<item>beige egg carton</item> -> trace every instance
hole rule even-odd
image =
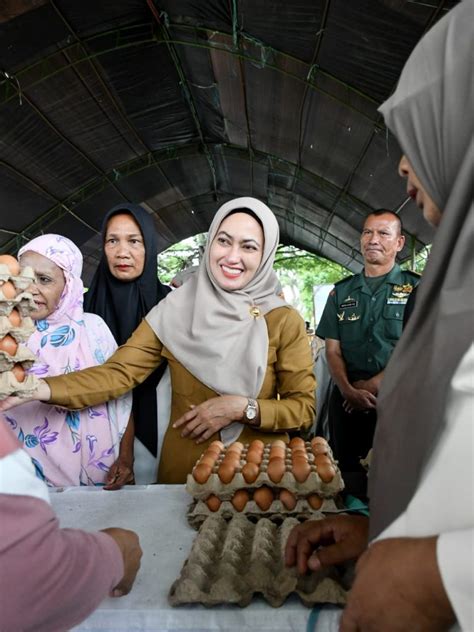
[[[2,315],[0,318],[0,339],[9,334],[19,343],[25,343],[36,329],[33,321],[30,316],[22,316],[21,326],[14,327],[7,316]]]
[[[16,308],[21,316],[24,317],[28,316],[35,309],[35,305],[32,294],[29,292],[22,292],[15,297],[9,299],[5,297],[0,286],[0,316],[9,316],[14,307]]]
[[[280,478],[272,473],[272,478],[269,474],[269,467],[277,443],[280,447],[284,443],[280,441],[264,445],[261,461],[258,465],[258,474],[254,480],[245,477],[248,456],[255,442],[243,445],[238,463],[230,481],[223,482],[220,468],[228,457],[228,453],[232,450],[232,445],[225,449],[221,449],[207,479],[203,482],[198,482],[195,477],[202,471],[197,469],[212,449],[212,444],[200,458],[187,478],[186,489],[191,496],[198,500],[204,500],[212,494],[223,500],[231,500],[237,490],[244,489],[253,490],[263,486],[269,487],[276,490],[285,489],[293,493],[299,498],[305,498],[309,495],[315,493],[324,498],[332,498],[341,492],[344,488],[344,483],[339,469],[326,442],[323,443],[326,459],[332,468],[333,475],[331,480],[325,481],[321,478],[317,461],[320,457],[316,454],[315,441],[325,441],[321,438],[314,438],[311,443],[298,439],[299,443],[284,447],[284,458],[279,461],[284,463],[284,472]],[[308,465],[306,478],[302,481],[302,476],[296,477],[294,471],[295,464],[294,455],[297,451],[304,454]]]
[[[211,509],[205,501],[200,500],[192,502],[187,513],[188,524],[197,530],[209,516],[219,516],[226,520],[230,520],[237,515],[243,515],[253,522],[262,518],[266,518],[278,524],[290,517],[300,520],[321,518],[326,513],[339,512],[343,508],[337,505],[335,499],[320,499],[319,509],[314,508],[307,499],[295,499],[295,505],[284,504],[277,496],[267,509],[263,509],[250,497],[249,501],[240,509],[236,509],[231,501],[220,501],[212,496]]]
[[[290,532],[299,522],[293,518],[286,518],[280,526],[264,518],[254,524],[242,515],[235,516],[229,523],[218,515],[207,518],[194,541],[189,555],[182,568],[180,576],[172,585],[168,597],[170,604],[174,606],[199,603],[208,606],[223,604],[235,604],[243,607],[248,605],[256,595],[261,595],[273,607],[280,607],[291,594],[298,594],[305,606],[311,607],[316,603],[345,604],[348,588],[341,570],[335,567],[300,577],[294,567],[286,567],[284,560],[285,545]]]
[[[33,353],[25,346],[19,345],[14,356],[13,356],[2,350],[0,350],[0,372],[10,371],[16,363],[21,363],[24,369],[30,368],[34,363],[36,359]]]
[[[28,266],[25,267],[20,270],[20,275],[12,275],[8,266],[5,264],[0,263],[0,284],[5,282],[10,281],[14,284],[17,290],[24,290],[30,286],[35,279],[35,275],[33,269]]]
[[[7,371],[0,373],[0,400],[10,396],[16,396],[25,398],[29,397],[37,390],[39,381],[35,375],[26,375],[23,382],[19,382],[11,371]]]

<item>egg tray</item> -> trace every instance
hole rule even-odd
[[[306,480],[302,482],[297,481],[292,471],[288,471],[291,467],[291,448],[286,448],[286,464],[287,470],[283,475],[279,482],[275,483],[271,480],[266,471],[268,464],[268,455],[272,444],[267,444],[264,451],[264,455],[257,478],[251,483],[246,482],[241,472],[237,470],[230,483],[223,483],[220,479],[217,471],[227,451],[222,451],[209,477],[205,483],[197,483],[192,474],[188,474],[186,488],[189,494],[195,499],[204,500],[211,494],[218,496],[221,500],[230,500],[236,491],[243,488],[251,490],[264,485],[273,488],[284,488],[300,497],[305,497],[312,493],[316,493],[324,498],[334,497],[344,489],[344,483],[339,469],[332,456],[332,452],[328,446],[328,455],[336,472],[334,478],[328,483],[323,482],[317,473],[312,450],[308,441],[305,446],[311,470]],[[245,461],[245,453],[248,447],[246,446],[242,454],[239,469],[241,470]]]
[[[9,299],[4,296],[0,285],[0,316],[9,316],[13,308],[16,308],[22,317],[28,316],[36,307],[31,293],[27,292],[23,292],[19,294],[14,298]]]
[[[36,359],[34,355],[27,347],[20,345],[17,350],[14,356],[13,356],[2,350],[0,350],[0,373],[6,371],[10,371],[16,363],[21,363],[24,369],[30,368],[34,363]]]
[[[31,396],[37,390],[39,382],[38,378],[34,375],[26,375],[23,382],[18,382],[13,373],[9,371],[0,373],[0,400],[10,396],[15,396],[27,398]]]
[[[264,518],[254,524],[244,516],[238,515],[228,522],[219,516],[211,516],[203,524],[193,543],[190,553],[182,568],[180,576],[172,585],[168,597],[169,603],[173,606],[198,603],[207,606],[215,606],[221,604],[234,604],[243,607],[249,605],[255,595],[261,595],[273,607],[280,607],[291,593],[298,594],[304,605],[311,607],[318,602],[343,605],[346,601],[348,586],[343,572],[338,566],[302,576],[298,575],[295,567],[287,568],[284,561],[285,545],[290,532],[299,521],[294,518],[286,518],[280,526]]]
[[[21,269],[21,274],[16,276],[11,274],[9,267],[5,264],[0,263],[0,283],[11,281],[15,286],[19,290],[24,290],[30,286],[35,279],[35,275],[33,269],[28,266]]]
[[[211,511],[204,501],[200,500],[192,502],[189,506],[187,513],[187,520],[191,527],[197,530],[209,516],[218,516],[226,520],[230,520],[239,515],[244,516],[253,522],[265,518],[277,524],[281,524],[286,519],[291,517],[300,520],[321,518],[326,513],[339,512],[342,507],[339,507],[334,499],[325,499],[320,509],[316,510],[311,507],[307,500],[303,499],[297,500],[295,507],[291,510],[285,507],[281,500],[275,499],[267,510],[262,510],[255,501],[251,500],[247,503],[242,511],[237,511],[230,501],[223,501],[217,511]]]
[[[26,342],[35,330],[35,326],[33,320],[28,316],[24,316],[20,327],[14,327],[7,316],[0,316],[0,339],[9,333],[18,343],[22,343]]]

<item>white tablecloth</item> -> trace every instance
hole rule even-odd
[[[190,500],[183,486],[152,485],[131,487],[112,492],[97,488],[73,488],[51,492],[51,501],[63,527],[82,528],[88,530],[96,530],[108,527],[123,527],[137,532],[144,552],[141,567],[132,592],[123,598],[104,600],[99,608],[75,630],[111,632],[142,630],[153,631],[209,631],[220,630],[240,632],[244,630],[267,630],[273,632],[303,631],[314,628],[313,623],[317,619],[317,631],[337,632],[340,610],[329,606],[318,612],[304,607],[297,597],[290,597],[281,608],[273,608],[260,598],[254,600],[248,607],[226,606],[211,608],[196,606],[173,608],[168,604],[167,597],[170,586],[179,575],[183,563],[187,556],[196,533],[186,522],[186,510]]]

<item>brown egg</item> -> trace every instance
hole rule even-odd
[[[332,463],[331,458],[324,454],[318,454],[317,456],[316,454],[314,461],[317,467],[321,465],[332,465]]]
[[[8,334],[1,339],[0,340],[0,350],[5,352],[11,356],[14,356],[16,352],[18,347],[18,343],[16,341],[11,335]]]
[[[280,492],[279,498],[282,503],[287,509],[292,510],[295,508],[297,501],[296,496],[291,492],[287,490],[283,489]]]
[[[219,508],[221,504],[221,500],[216,496],[212,494],[211,494],[206,501],[206,504],[209,509],[214,512],[218,511]]]
[[[300,448],[296,448],[292,450],[291,455],[292,460],[299,457],[303,458],[307,461],[308,460],[308,456],[306,450],[298,449]]]
[[[20,266],[16,258],[7,254],[3,254],[5,255],[0,255],[0,264],[5,264],[9,268],[11,275],[15,276],[20,274]]]
[[[295,437],[291,439],[289,443],[290,448],[300,447],[304,449],[305,448],[305,444],[304,440],[300,437]]]
[[[319,454],[328,454],[329,450],[329,446],[319,443],[317,443],[312,446],[312,451],[315,456]]]
[[[281,446],[277,446],[273,445],[270,450],[269,454],[272,455],[285,456],[286,452],[286,448]]]
[[[293,466],[292,468],[293,474],[295,478],[298,482],[303,483],[307,478],[311,470],[310,465],[306,462],[297,461],[299,462],[293,462]]]
[[[200,484],[205,483],[208,479],[211,473],[211,466],[204,464],[198,464],[193,470],[193,476],[196,481]]]
[[[319,495],[315,494],[311,494],[307,499],[308,502],[311,507],[316,510],[320,509],[323,503],[323,500]]]
[[[262,459],[262,453],[259,451],[248,450],[250,451],[246,454],[246,459],[248,463],[254,463],[258,465],[261,463]]]
[[[244,446],[240,441],[239,443],[238,441],[233,443],[226,449],[229,451],[235,451],[239,453],[240,454],[244,448]]]
[[[319,476],[324,483],[328,483],[332,481],[336,473],[335,469],[332,465],[324,464],[317,467],[317,472]]]
[[[249,446],[249,451],[252,450],[259,450],[262,452],[263,452],[265,445],[262,440],[256,439],[252,441]]]
[[[272,503],[274,499],[273,493],[271,489],[265,486],[262,486],[254,491],[253,498],[261,510],[265,511],[268,510]]]
[[[214,455],[205,453],[201,458],[199,462],[199,464],[203,464],[208,465],[212,468],[214,466],[216,459]]]
[[[12,369],[12,372],[19,383],[23,382],[25,378],[25,371],[23,367],[20,363],[15,363]]]
[[[221,451],[221,449],[217,446],[213,445],[215,446],[210,445],[206,450],[206,454],[211,454],[216,455],[216,458],[220,455]]]
[[[272,449],[275,447],[280,447],[284,449],[286,449],[286,445],[284,441],[280,440],[275,440],[270,444]]]
[[[20,315],[16,309],[13,309],[8,317],[9,320],[13,327],[19,327],[21,324],[21,319]]]
[[[328,445],[326,439],[320,436],[315,436],[311,441],[311,446],[314,446],[315,444]]]
[[[209,448],[211,448],[215,447],[219,449],[219,451],[221,451],[223,450],[225,446],[224,445],[221,441],[217,440],[215,440],[210,444]]]
[[[267,473],[271,481],[275,483],[279,483],[284,473],[286,468],[285,463],[283,459],[274,459],[270,461],[267,469]]]
[[[259,473],[259,468],[257,464],[251,463],[246,463],[242,469],[242,474],[244,478],[247,483],[253,483],[256,479]]]
[[[233,479],[235,472],[236,466],[231,463],[222,463],[219,467],[218,471],[218,475],[222,483],[227,484]]]
[[[9,281],[6,282],[2,284],[0,289],[3,293],[3,294],[6,299],[10,299],[15,298],[17,293],[14,285]]]
[[[235,509],[240,512],[243,510],[250,498],[248,491],[243,489],[239,489],[241,490],[236,491],[233,497],[232,496],[231,502]]]

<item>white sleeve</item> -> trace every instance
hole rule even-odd
[[[466,631],[474,629],[474,528],[443,533],[438,537],[437,546],[437,559],[444,586],[461,629]],[[472,503],[472,498],[466,501]]]

